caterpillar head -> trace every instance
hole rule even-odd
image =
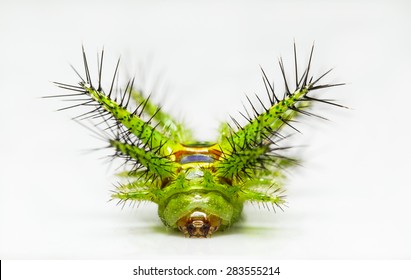
[[[171,228],[179,229],[186,237],[211,237],[211,235],[219,229],[227,228],[234,215],[240,216],[238,212],[234,214],[233,205],[228,201],[219,193],[210,191],[211,192],[203,192],[193,191],[189,193],[179,193],[175,194],[164,204],[159,204],[159,212],[164,224]]]
[[[199,211],[195,211],[190,214],[183,217],[177,222],[178,229],[183,232],[186,237],[210,237],[216,231],[217,231],[221,224],[221,218],[214,215],[207,215],[206,213]]]

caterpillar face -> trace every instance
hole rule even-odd
[[[221,224],[221,219],[217,216],[211,214],[207,214],[200,209],[196,209],[187,215],[179,219],[177,223],[178,229],[187,237],[210,237],[214,232],[218,230]]]
[[[193,139],[191,131],[162,110],[134,86],[134,78],[125,85],[124,91],[116,90],[115,84],[119,62],[116,66],[110,88],[104,89],[101,83],[104,51],[99,59],[97,84],[93,84],[84,49],[83,56],[85,75],[76,86],[57,82],[56,85],[72,93],[48,97],[73,97],[73,101],[81,102],[59,110],[77,107],[92,108],[74,119],[101,119],[96,125],[99,129],[96,133],[108,143],[110,149],[114,150],[114,157],[123,158],[127,169],[125,173],[119,174],[125,180],[120,182],[112,197],[120,204],[130,201],[150,201],[158,205],[158,214],[165,226],[181,231],[187,237],[209,237],[217,231],[226,229],[238,221],[241,215],[244,203],[248,201],[280,208],[285,203],[282,184],[284,176],[283,170],[296,164],[296,160],[285,156],[283,152],[291,147],[283,145],[287,138],[283,129],[287,126],[297,130],[291,123],[297,115],[318,116],[307,110],[311,103],[318,102],[343,107],[326,99],[315,98],[310,95],[312,91],[337,86],[342,84],[318,84],[329,71],[315,79],[310,75],[311,61],[313,53],[312,47],[307,66],[302,74],[298,73],[296,48],[294,44],[295,90],[289,88],[282,59],[278,60],[284,81],[285,94],[279,98],[262,68],[262,76],[269,102],[265,104],[257,95],[258,102],[264,107],[260,112],[250,101],[252,112],[246,110],[242,115],[248,122],[244,125],[232,118],[234,126],[225,123],[221,126],[220,135],[214,143],[206,143]]]

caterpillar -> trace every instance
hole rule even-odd
[[[282,144],[287,141],[286,127],[299,131],[291,122],[298,116],[314,116],[322,118],[309,110],[312,103],[318,102],[339,107],[345,107],[328,99],[322,99],[312,96],[311,92],[344,84],[319,84],[332,68],[314,80],[310,73],[314,48],[313,43],[304,72],[299,76],[297,57],[297,50],[294,42],[294,69],[295,81],[294,90],[290,89],[282,58],[279,59],[279,66],[284,84],[284,93],[281,97],[275,92],[274,87],[261,67],[261,75],[269,102],[263,102],[261,97],[256,95],[261,111],[247,97],[252,111],[245,110],[241,115],[247,120],[245,126],[232,117],[232,123],[222,123],[216,142],[202,142],[192,138],[192,132],[144,95],[134,84],[135,80],[131,79],[127,82],[124,89],[120,90],[115,84],[118,79],[119,59],[116,65],[110,87],[103,89],[102,80],[104,49],[98,57],[98,80],[93,82],[84,48],[82,50],[84,73],[83,77],[72,67],[80,79],[79,84],[54,83],[70,93],[50,96],[68,98],[78,103],[58,110],[63,110],[78,107],[91,108],[73,119],[96,119],[101,120],[95,126],[108,145],[114,152],[113,157],[123,159],[126,171],[118,174],[122,179],[113,192],[112,199],[116,199],[119,203],[149,201],[158,205],[158,215],[165,226],[180,231],[187,237],[211,237],[213,233],[227,229],[241,218],[244,202],[260,203],[268,207],[283,209],[285,198],[283,183],[285,169],[297,164],[298,160],[285,155],[284,151],[292,148]]]

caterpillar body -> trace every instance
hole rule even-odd
[[[96,126],[101,128],[100,133],[115,152],[114,157],[123,158],[129,169],[120,175],[126,179],[118,185],[112,196],[121,204],[130,201],[150,201],[158,205],[158,215],[166,227],[180,230],[187,237],[209,237],[218,230],[225,230],[239,220],[245,202],[250,201],[282,209],[285,199],[282,183],[284,169],[296,164],[297,160],[284,155],[283,150],[290,148],[282,144],[287,135],[283,135],[284,127],[296,129],[290,122],[298,115],[318,116],[307,110],[311,103],[318,102],[344,107],[327,99],[318,99],[309,94],[314,91],[343,84],[318,84],[331,70],[315,79],[310,76],[310,71],[314,45],[311,50],[307,65],[302,75],[298,75],[296,47],[294,43],[295,88],[291,91],[286,77],[283,61],[279,58],[279,65],[284,82],[285,94],[281,97],[276,94],[273,86],[261,67],[262,77],[270,104],[265,104],[256,96],[263,109],[259,112],[250,100],[252,112],[247,111],[241,115],[247,119],[246,126],[232,118],[234,125],[225,123],[221,126],[219,138],[213,143],[201,142],[193,139],[191,131],[162,110],[134,86],[134,79],[130,80],[121,92],[114,85],[118,75],[119,60],[116,66],[110,88],[103,89],[101,79],[102,75],[104,50],[98,59],[98,77],[96,85],[92,80],[84,48],[82,49],[85,74],[83,77],[75,70],[80,79],[78,84],[73,85],[56,82],[57,86],[72,93],[57,96],[72,97],[76,104],[62,109],[66,109],[78,106],[92,109],[75,118],[79,119],[92,118],[102,120]]]

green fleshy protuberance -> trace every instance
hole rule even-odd
[[[126,184],[122,184],[117,187],[115,194],[112,195],[112,198],[118,199],[124,202],[132,200],[141,201],[150,201],[158,204],[161,190],[160,191],[159,180],[146,179],[148,180],[137,180],[133,182]]]
[[[258,165],[258,159],[267,152],[269,146],[259,146],[252,149],[246,149],[237,151],[229,155],[224,159],[216,163],[217,174],[223,177],[232,179],[239,176],[239,174],[249,174],[253,172],[254,166]]]
[[[291,166],[297,162],[295,160],[284,157],[280,157],[270,154],[271,138],[277,137],[284,124],[293,119],[298,115],[297,110],[301,107],[306,107],[309,103],[302,100],[308,92],[308,87],[301,89],[282,100],[277,102],[265,111],[258,115],[246,125],[238,130],[228,135],[228,126],[221,126],[223,138],[220,138],[220,146],[223,153],[222,159],[216,164],[217,174],[232,180],[240,181],[247,177],[259,176],[258,169],[264,170],[268,168],[272,172],[276,172],[279,168]],[[271,167],[266,167],[266,162],[270,163]]]
[[[159,155],[170,155],[174,147],[178,145],[176,143],[155,129],[148,123],[144,121],[138,116],[135,114],[128,112],[127,109],[122,107],[116,102],[111,99],[103,93],[98,91],[93,88],[86,85],[83,85],[84,88],[92,98],[96,101],[101,104],[102,108],[111,113],[114,118],[123,125],[133,134],[151,149],[158,149]]]
[[[144,166],[147,170],[147,175],[155,176],[159,176],[161,178],[166,178],[175,176],[178,165],[174,162],[164,157],[158,156],[157,154],[134,145],[127,144],[116,140],[110,140],[110,145],[123,154],[128,156],[134,159],[139,163]]]
[[[278,206],[285,203],[284,197],[280,195],[273,193],[274,194],[265,193],[262,191],[257,191],[248,189],[242,191],[241,195],[244,199],[245,200],[253,202],[257,202],[268,203],[274,204]]]
[[[308,93],[308,87],[293,93],[291,96],[287,97],[271,106],[267,111],[261,113],[257,116],[241,129],[221,140],[221,144],[220,145],[224,153],[229,153],[237,148],[242,149],[258,145],[264,141],[267,136],[279,131],[286,121],[290,120],[297,115],[295,111],[291,109]]]

